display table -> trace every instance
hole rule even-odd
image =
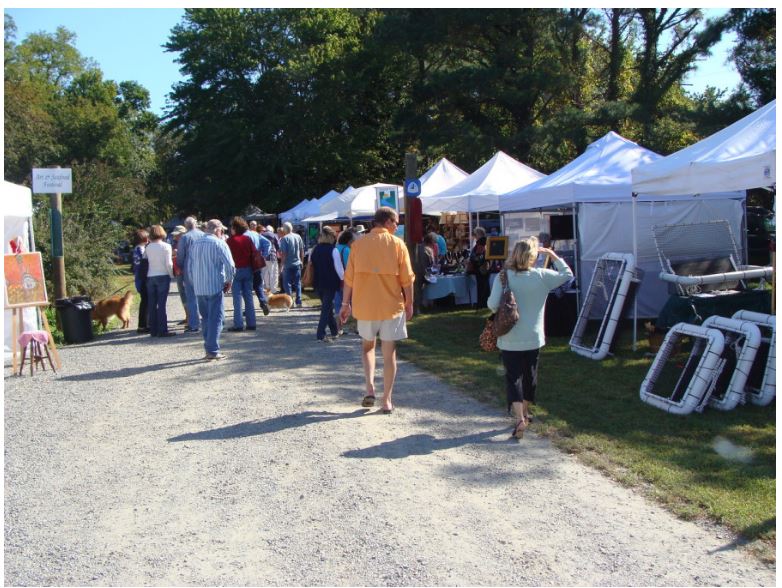
[[[475,304],[477,300],[477,287],[475,277],[472,275],[460,274],[436,275],[437,283],[426,283],[422,296],[424,302],[430,302],[436,299],[445,297],[453,294],[455,304],[459,305],[468,304]],[[496,278],[497,274],[490,274],[490,288]]]

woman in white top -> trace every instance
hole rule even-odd
[[[516,243],[512,254],[505,264],[508,286],[516,297],[520,318],[508,333],[497,338],[504,365],[508,406],[517,421],[512,435],[520,439],[529,421],[529,403],[534,403],[536,387],[539,350],[545,344],[544,323],[545,302],[549,292],[572,278],[572,272],[565,262],[550,249],[539,247],[537,237],[529,237]],[[495,313],[499,308],[503,287],[499,278],[494,281],[487,305]],[[539,252],[548,255],[557,271],[534,267]]]
[[[175,335],[173,331],[168,331],[166,306],[171,280],[173,276],[172,246],[165,242],[166,232],[159,224],[151,227],[149,236],[150,240],[144,252],[144,257],[148,260],[149,266],[147,277],[148,303],[148,324],[150,335],[154,337],[163,337]]]

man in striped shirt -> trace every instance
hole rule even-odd
[[[223,294],[229,290],[235,274],[235,265],[229,248],[222,238],[226,229],[220,220],[214,218],[207,223],[205,237],[192,243],[188,253],[186,274],[191,280],[198,303],[198,309],[201,316],[206,360],[224,359],[224,355],[220,353],[219,339],[223,324],[224,314]]]

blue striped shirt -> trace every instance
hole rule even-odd
[[[193,286],[196,296],[214,295],[222,291],[225,283],[232,282],[235,274],[235,267],[230,250],[225,242],[212,234],[191,243],[187,260],[187,275]]]

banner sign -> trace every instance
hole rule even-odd
[[[72,193],[72,172],[71,168],[34,168],[32,171],[32,191],[39,194],[46,193]]]

